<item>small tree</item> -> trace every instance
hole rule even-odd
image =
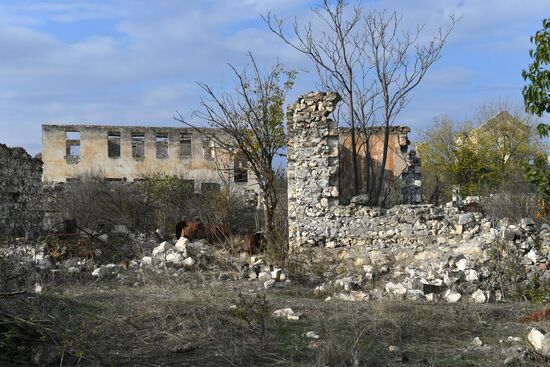
[[[523,94],[526,111],[540,117],[545,113],[550,113],[550,19],[543,19],[543,29],[537,31],[535,35],[530,38],[531,42],[537,47],[533,50],[530,50],[529,54],[533,61],[529,68],[522,72],[523,79],[530,83],[523,88]],[[547,156],[542,155],[537,155],[531,165],[525,167],[525,175],[528,180],[537,185],[538,191],[541,197],[539,216],[550,216],[550,169]],[[542,123],[538,125],[538,130],[541,137],[550,136],[550,125]]]
[[[421,142],[416,145],[416,149],[422,160],[422,188],[426,201],[439,205],[441,200],[448,200],[451,196],[451,189],[455,179],[454,163],[456,159],[456,138],[458,131],[457,127],[448,117],[444,116],[439,118],[435,118],[433,126],[421,132]]]
[[[529,50],[529,54],[533,61],[527,70],[523,70],[522,75],[524,79],[530,83],[523,88],[523,95],[525,103],[525,108],[528,113],[534,114],[540,117],[545,113],[550,113],[550,71],[549,67],[550,63],[550,19],[543,19],[543,29],[537,31],[535,35],[530,38],[531,42],[537,47],[533,50]],[[550,125],[546,124],[539,124],[539,132],[541,135],[548,136],[550,129]]]
[[[359,171],[357,159],[356,120],[357,114],[353,111],[357,104],[356,95],[363,91],[358,89],[356,84],[360,71],[357,67],[364,59],[363,55],[365,38],[361,33],[360,24],[362,20],[363,10],[359,5],[354,6],[351,15],[346,18],[345,10],[346,4],[343,0],[337,2],[334,8],[329,0],[323,0],[322,5],[313,10],[322,21],[329,28],[331,32],[315,32],[310,22],[302,30],[295,19],[293,26],[294,41],[283,31],[283,21],[270,13],[263,17],[269,28],[287,44],[308,57],[313,61],[319,75],[322,87],[337,91],[342,95],[347,107],[346,115],[351,129],[352,161],[352,167],[354,180],[354,191],[357,195],[359,189]],[[364,78],[368,72],[368,67],[361,70]],[[362,65],[367,66],[363,61]]]
[[[165,230],[172,228],[179,220],[183,219],[182,216],[190,214],[193,205],[194,187],[192,181],[186,180],[181,177],[174,175],[166,175],[157,173],[155,174],[145,175],[141,177],[140,187],[145,197],[154,209],[155,213],[156,225]]]
[[[254,174],[259,186],[264,208],[266,238],[269,246],[273,245],[274,217],[278,202],[277,190],[275,188],[275,174],[273,168],[273,161],[275,157],[284,146],[286,141],[283,106],[286,95],[293,85],[296,75],[295,71],[286,71],[280,63],[275,64],[267,73],[261,72],[253,56],[249,52],[250,65],[241,71],[229,63],[229,66],[235,78],[235,86],[232,94],[225,92],[217,93],[208,85],[204,83],[198,83],[207,96],[201,100],[202,111],[194,111],[194,116],[200,121],[204,122],[213,128],[219,129],[226,138],[221,135],[201,129],[185,119],[179,112],[175,119],[193,128],[198,132],[213,140],[223,149],[232,155],[242,154],[248,163],[248,167]]]

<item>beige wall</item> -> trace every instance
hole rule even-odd
[[[254,188],[255,181],[250,171],[248,183],[233,183],[233,158],[216,150],[216,159],[210,160],[204,159],[202,135],[190,128],[175,128],[124,126],[65,125],[42,125],[42,142],[43,182],[61,182],[87,174],[97,174],[110,179],[124,179],[128,181],[133,181],[145,175],[156,173],[171,175],[179,175],[187,179],[194,180],[197,186],[203,182],[210,182],[223,184],[227,181],[244,188]],[[73,159],[66,159],[67,131],[80,131],[80,156],[77,163],[70,163]],[[132,158],[132,132],[140,132],[145,134],[144,153],[144,158]],[[108,142],[107,137],[109,132],[120,132],[120,157],[112,158],[108,156]],[[192,133],[192,157],[180,158],[180,133]],[[168,157],[164,159],[156,158],[156,137],[157,133],[168,135]],[[211,128],[209,132],[216,132]]]

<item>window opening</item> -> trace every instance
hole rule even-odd
[[[214,147],[213,143],[209,137],[203,135],[202,140],[202,146],[204,158],[208,160],[213,160],[215,156]]]
[[[219,183],[215,183],[205,182],[201,184],[201,193],[204,194],[211,192],[218,192],[221,190],[221,186]]]
[[[70,164],[74,164],[78,163],[81,155],[80,136],[80,131],[66,131],[66,161]]]
[[[187,158],[192,157],[192,134],[190,133],[180,133],[180,158]]]
[[[144,158],[144,150],[145,134],[140,132],[132,132],[132,157],[137,158]]]
[[[234,182],[248,182],[248,176],[247,163],[244,155],[242,154],[237,154],[234,158]]]
[[[116,158],[120,157],[121,153],[121,133],[119,132],[108,132],[108,138],[107,136],[108,144],[108,157],[111,158]]]
[[[167,159],[168,157],[168,138],[167,134],[161,133],[157,133],[155,141],[156,141],[156,158],[159,159]]]

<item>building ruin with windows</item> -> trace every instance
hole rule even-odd
[[[221,139],[227,138],[220,130],[205,128],[206,135],[190,128],[128,126],[73,125],[42,125],[42,139],[43,183],[65,182],[78,179],[86,175],[96,175],[111,181],[135,182],[151,174],[176,175],[193,182],[197,191],[212,190],[228,184],[246,190],[255,190],[256,183],[254,177],[246,168],[246,161],[237,154],[229,154],[218,147],[214,140],[206,136],[215,136]]]

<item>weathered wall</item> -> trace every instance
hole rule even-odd
[[[201,183],[230,183],[243,188],[255,188],[255,179],[249,170],[248,182],[234,182],[234,169],[233,158],[219,153],[218,149],[213,148],[216,152],[214,159],[206,159],[205,154],[202,135],[190,128],[145,127],[135,126],[62,125],[42,125],[42,157],[44,164],[43,182],[62,182],[88,174],[98,174],[103,177],[114,180],[133,181],[145,175],[156,173],[171,175],[179,175],[194,182],[198,190]],[[80,132],[80,144],[78,156],[70,156],[67,147],[67,132]],[[109,147],[108,136],[110,132],[119,134],[120,153],[118,157],[109,156]],[[192,138],[189,153],[183,156],[180,142],[181,134],[190,134]],[[132,140],[133,133],[143,134],[143,145],[137,148]],[[141,157],[136,157],[132,154],[138,150],[143,153]],[[162,142],[158,142],[159,133],[167,138]],[[205,153],[210,155],[210,149]]]
[[[341,149],[346,150],[346,144],[342,145],[337,123],[328,117],[341,98],[335,93],[310,93],[299,98],[298,102],[288,107],[288,192],[289,238],[291,247],[299,247],[305,245],[316,245],[332,247],[345,244],[354,244],[364,239],[365,227],[372,217],[371,211],[360,206],[358,200],[351,200],[352,205],[341,205],[341,197],[344,186],[353,185],[345,171],[350,168],[342,163],[342,159],[347,160],[346,155],[341,153]],[[413,184],[420,172],[407,160],[399,160],[406,154],[401,148],[409,144],[405,143],[407,128],[397,128],[391,140],[390,150],[398,149],[401,155],[391,152],[394,157],[390,159],[390,173],[395,174],[399,171],[406,171],[406,181]],[[406,187],[412,191],[406,193],[412,198],[419,199],[417,189]],[[373,156],[381,156],[380,152],[376,153],[378,148],[376,144]],[[400,187],[399,195],[403,195],[405,187]]]
[[[410,131],[410,128],[403,126],[391,126],[388,144],[388,153],[385,174],[388,180],[396,180],[409,166],[409,157],[407,152],[410,142],[407,135]],[[353,176],[352,153],[351,134],[349,128],[339,128],[340,156],[339,164],[340,170],[340,204],[348,204],[351,199],[354,195],[353,192],[354,183]],[[371,161],[376,174],[379,169],[382,159],[383,152],[384,130],[379,127],[369,128],[369,141]],[[357,141],[357,157],[360,172],[366,172],[367,168],[367,162],[362,135],[359,133],[356,137]],[[365,193],[366,183],[366,175],[359,175],[359,194]]]
[[[299,98],[297,103],[288,107],[288,214],[290,246],[299,246],[307,243],[311,244],[335,238],[338,228],[328,225],[334,208],[338,206],[339,200],[338,182],[339,178],[339,147],[337,123],[328,117],[340,99],[339,95],[335,93],[311,93]],[[323,222],[322,226],[317,227],[315,233],[310,233],[308,224],[316,220]]]
[[[10,148],[0,143],[0,236],[14,235],[35,234],[40,229],[42,218],[42,186],[41,182],[42,168],[42,162],[38,159],[33,158],[21,148]]]

